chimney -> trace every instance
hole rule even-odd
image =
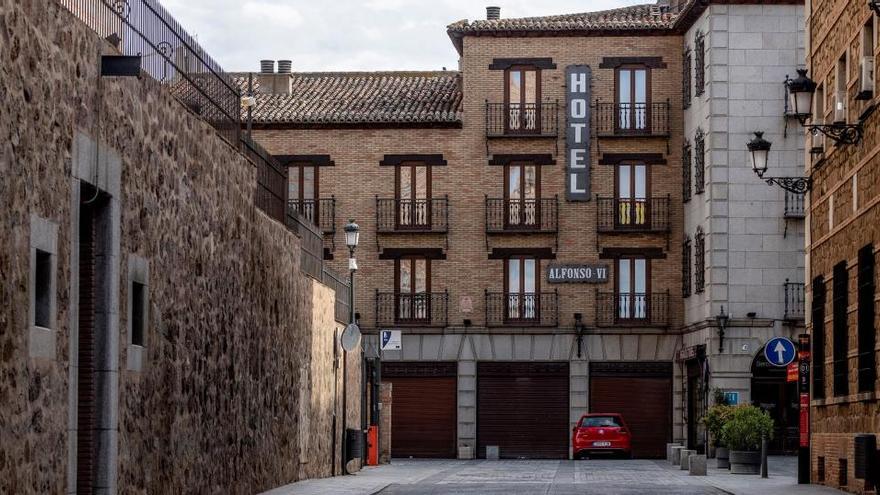
[[[278,73],[275,72],[275,60],[260,60],[261,70],[256,79],[259,85],[257,92],[261,94],[284,95],[290,95],[292,91],[292,77],[291,72],[292,62],[289,60],[278,60]]]
[[[490,6],[486,7],[486,17],[487,20],[496,20],[500,19],[501,8],[497,6]]]
[[[261,69],[261,73],[266,74],[275,73],[275,60],[260,60]]]
[[[292,60],[278,60],[278,74],[290,74],[292,69]]]

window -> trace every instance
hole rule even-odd
[[[397,219],[398,227],[403,229],[410,228],[421,229],[431,227],[431,167],[419,162],[406,162],[396,168],[396,185]]]
[[[704,33],[697,31],[695,38],[695,52],[694,56],[695,74],[695,96],[701,96],[705,90],[705,42]]]
[[[617,265],[617,293],[618,297],[617,316],[619,320],[625,320],[648,319],[648,260],[643,258],[619,258]]]
[[[505,167],[505,214],[506,227],[515,228],[519,227],[528,228],[540,227],[540,167],[529,163],[513,163]]]
[[[507,131],[518,132],[538,132],[540,119],[539,113],[540,91],[540,71],[533,67],[514,66],[506,71],[506,83],[505,94],[508,110]]]
[[[692,250],[690,237],[686,237],[682,245],[682,297],[689,297],[691,294],[691,250]]]
[[[843,123],[847,122],[847,88],[846,88],[848,69],[848,50],[838,61],[836,66],[835,85],[835,96],[833,121],[836,123]]]
[[[53,274],[52,273],[52,256],[50,253],[37,249],[35,253],[34,302],[34,318],[33,325],[38,327],[47,328],[52,328],[51,307],[52,285]]]
[[[871,16],[871,19],[863,26],[862,33],[861,47],[862,47],[859,63],[859,75],[860,83],[859,92],[855,99],[867,100],[873,96],[874,82],[874,20],[876,16]]]
[[[56,359],[57,294],[57,247],[58,225],[48,220],[31,214],[30,223],[28,285],[28,304],[26,322],[28,329],[27,350],[30,358]]]
[[[430,260],[420,256],[406,257],[396,260],[396,312],[398,321],[409,322],[430,320]]]
[[[848,395],[848,329],[847,315],[848,301],[848,275],[846,262],[841,262],[833,267],[833,300],[832,304],[833,318],[833,391],[835,396],[843,396]]]
[[[300,163],[288,166],[288,201],[291,209],[298,212],[310,222],[315,223],[319,216],[318,210],[319,206],[319,167],[309,163]]]
[[[875,262],[873,245],[869,244],[858,251],[858,386],[859,392],[869,392],[874,391],[876,378],[875,335],[875,305],[874,301],[875,295],[874,268]]]
[[[694,164],[694,194],[702,194],[705,189],[705,161],[705,139],[703,131],[698,128],[696,132],[694,146],[694,154],[693,158]]]
[[[683,62],[682,66],[683,70],[682,77],[682,99],[683,109],[689,108],[691,103],[691,85],[692,81],[691,74],[692,69],[691,58],[691,52],[688,46],[683,53]]]
[[[540,280],[538,275],[540,271],[540,261],[536,258],[524,256],[516,256],[507,259],[505,267],[505,289],[507,301],[506,308],[506,320],[524,321],[538,320],[540,316],[540,296],[539,292]]]
[[[144,346],[144,335],[146,310],[145,306],[146,300],[146,288],[144,284],[137,282],[132,282],[131,287],[132,294],[131,299],[132,306],[131,311],[131,335],[132,345]]]
[[[826,106],[824,85],[820,84],[817,87],[815,94],[813,123],[819,125],[826,123]],[[811,147],[811,153],[818,155],[824,151],[825,141],[825,135],[821,133],[814,134],[810,133]]]
[[[128,337],[126,357],[126,363],[128,371],[143,371],[147,354],[146,350],[148,334],[149,296],[149,261],[131,252],[128,256],[127,299],[127,333]]]
[[[701,227],[698,227],[694,240],[694,293],[701,293],[704,291],[705,281],[705,236]]]
[[[812,338],[813,386],[813,397],[818,399],[825,398],[825,313],[826,291],[825,280],[821,277],[817,277],[813,280],[812,287],[812,303],[811,310]]]
[[[648,218],[647,205],[648,175],[646,165],[635,163],[631,164],[621,163],[616,168],[617,209],[616,221],[618,227],[646,227]]]
[[[691,198],[691,146],[689,142],[685,140],[682,147],[682,192],[683,202],[688,202]]]
[[[647,68],[640,66],[622,66],[616,70],[617,88],[617,102],[618,106],[616,127],[618,131],[626,131],[641,132],[648,131],[650,119],[649,112],[649,98],[650,74]]]
[[[591,416],[583,418],[581,422],[580,427],[588,428],[593,427],[623,427],[621,419],[616,416]]]

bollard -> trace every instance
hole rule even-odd
[[[672,450],[672,464],[678,466],[681,462],[681,452],[686,448],[682,446],[673,446],[671,450]]]
[[[672,448],[677,446],[681,446],[681,443],[675,442],[671,443],[667,443],[666,446],[666,457],[668,462],[673,462],[673,459]]]
[[[707,476],[707,459],[706,455],[693,454],[688,457],[689,471],[689,475],[694,476]]]
[[[761,478],[768,478],[768,438],[765,436],[762,437],[761,454]]]
[[[683,449],[681,451],[681,455],[680,470],[689,470],[689,460],[690,456],[696,454],[696,450]]]

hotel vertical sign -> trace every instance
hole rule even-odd
[[[568,65],[566,69],[566,145],[567,175],[566,196],[569,201],[590,201],[590,105],[590,92],[591,70],[589,66],[583,65]]]

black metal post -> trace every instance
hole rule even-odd
[[[798,384],[799,392],[799,434],[798,465],[798,484],[809,484],[811,480],[810,426],[810,375],[811,369],[810,365],[811,355],[809,334],[800,334],[799,339],[799,348],[798,352],[799,366],[799,380]]]
[[[768,478],[768,449],[769,443],[768,439],[766,435],[762,436],[761,451],[761,478]]]

